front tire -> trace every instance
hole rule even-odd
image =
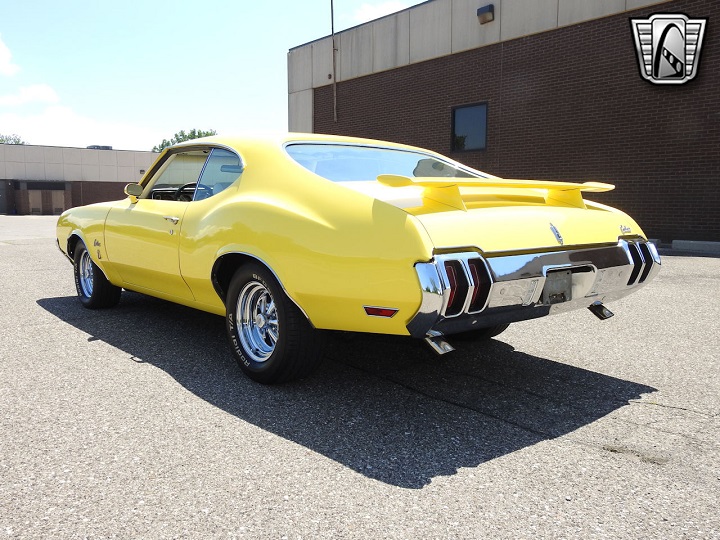
[[[93,262],[87,249],[83,242],[78,242],[74,254],[74,275],[77,294],[83,306],[89,309],[109,308],[118,304],[122,289],[110,283],[97,265]]]
[[[248,264],[237,270],[230,283],[226,304],[226,324],[229,341],[235,357],[242,371],[252,380],[265,384],[282,383],[306,377],[315,369],[322,359],[321,338],[316,330],[312,327],[298,307],[289,299],[273,275],[265,268],[257,264]]]

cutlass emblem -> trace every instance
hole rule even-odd
[[[557,228],[551,223],[550,224],[550,228],[559,244],[561,245],[565,244],[562,236]]]

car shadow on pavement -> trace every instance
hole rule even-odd
[[[43,309],[90,336],[88,341],[101,340],[127,354],[128,362],[149,363],[163,370],[199,398],[243,420],[325,456],[372,479],[405,488],[420,489],[437,477],[456,474],[460,468],[470,467],[578,429],[618,409],[654,388],[519,352],[498,339],[476,345],[466,344],[453,354],[438,358],[419,341],[410,338],[344,333],[329,333],[325,362],[311,378],[286,385],[264,386],[245,378],[234,361],[226,341],[223,318],[133,293],[124,292],[120,305],[112,310],[85,311],[75,297],[48,298],[37,301]]]

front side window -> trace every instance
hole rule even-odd
[[[452,112],[452,150],[456,152],[460,151],[481,150],[486,149],[487,143],[487,103],[483,103],[473,105],[454,108]]]
[[[195,150],[193,151],[179,152],[169,156],[146,186],[142,198],[149,198],[163,200],[191,201],[196,183],[204,165],[208,155],[207,151]]]
[[[287,146],[286,151],[299,164],[318,175],[335,182],[360,181],[376,180],[379,175],[389,174],[411,177],[479,177],[478,173],[449,160],[445,161],[436,156],[408,150],[367,146],[320,143],[295,143]]]

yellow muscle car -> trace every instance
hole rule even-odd
[[[163,151],[139,183],[125,186],[126,199],[70,209],[60,216],[57,227],[58,246],[73,263],[77,293],[82,304],[90,309],[116,306],[124,288],[224,316],[231,347],[243,372],[261,383],[283,382],[309,375],[321,358],[322,329],[423,337],[439,354],[452,350],[444,336],[458,334],[480,340],[498,335],[511,323],[586,306],[602,320],[612,315],[603,302],[620,298],[647,284],[660,269],[660,257],[635,221],[621,211],[583,199],[583,193],[612,190],[609,184],[511,180],[485,174],[429,150],[374,140],[310,134],[289,134],[254,139],[214,136],[182,143]]]

